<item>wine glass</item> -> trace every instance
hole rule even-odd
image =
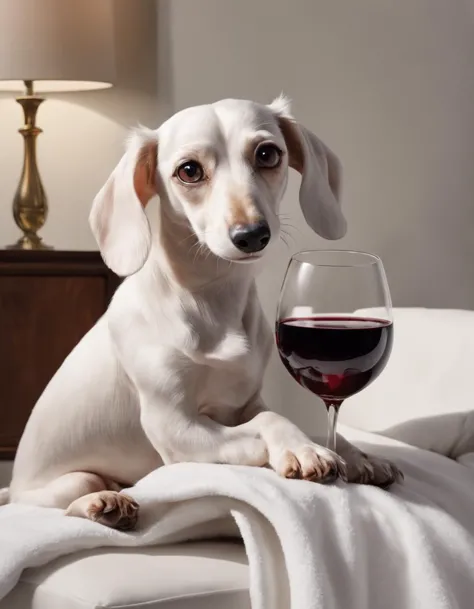
[[[393,336],[392,310],[390,293],[382,261],[375,255],[363,252],[336,250],[301,251],[291,258],[281,289],[276,322],[276,341],[281,360],[293,378],[302,386],[321,398],[328,410],[328,427],[327,446],[331,451],[336,451],[336,431],[338,412],[343,401],[363,389],[381,373],[387,362],[391,351]]]

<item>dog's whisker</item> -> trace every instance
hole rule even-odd
[[[193,260],[193,266],[196,262],[197,257],[201,254],[203,248],[203,244],[201,243],[199,243],[199,247],[196,250]]]
[[[180,245],[184,243],[190,239],[193,238],[198,239],[195,233],[192,233],[186,237],[179,242],[179,246]]]
[[[281,234],[283,238],[283,235],[286,239],[286,237],[292,241],[293,245],[296,245],[296,240],[292,234],[288,232],[283,229],[281,229]]]
[[[191,247],[189,251],[189,254],[192,254],[194,250],[194,256],[193,263],[194,263],[196,258],[199,253],[199,250],[201,246],[202,245],[198,242]]]
[[[301,230],[297,227],[291,224],[285,223],[281,223],[281,230],[283,230],[285,228],[290,229],[302,235],[302,234]],[[290,232],[289,234],[291,234]]]

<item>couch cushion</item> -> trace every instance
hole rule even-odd
[[[151,609],[250,609],[248,586],[248,565],[243,545],[236,541],[197,542],[168,546],[134,549],[110,548],[89,552],[83,552],[60,558],[40,568],[25,570],[17,587],[0,602],[0,609],[80,609],[145,607]]]
[[[474,356],[474,311],[439,309],[409,308],[394,308],[394,340],[392,354],[385,369],[374,383],[347,401],[341,409],[340,422],[364,430],[384,433],[414,420],[472,411],[472,400],[466,398],[471,395],[472,377],[472,363]],[[411,443],[409,438],[394,435],[401,440]],[[454,432],[457,424],[454,420]]]

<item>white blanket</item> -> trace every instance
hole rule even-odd
[[[155,471],[127,492],[140,502],[142,509],[140,529],[134,533],[120,533],[85,520],[64,517],[61,511],[14,505],[0,507],[0,598],[4,597],[18,580],[23,569],[40,565],[60,555],[98,546],[132,546],[166,543],[203,536],[222,529],[222,517],[231,515],[238,526],[246,547],[250,571],[252,609],[468,609],[474,605],[474,468],[376,436],[344,429],[345,435],[375,452],[393,458],[405,471],[406,481],[387,492],[373,488],[339,483],[325,486],[299,481],[282,480],[269,470],[218,465],[178,464]]]

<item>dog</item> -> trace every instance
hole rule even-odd
[[[230,99],[182,110],[154,130],[140,127],[131,135],[124,155],[93,202],[89,221],[106,265],[124,278],[106,312],[66,359],[34,407],[18,447],[7,501],[64,509],[68,515],[87,518],[124,531],[135,527],[139,505],[121,491],[163,464],[187,461],[270,467],[281,476],[319,482],[338,479],[387,487],[402,477],[395,464],[363,453],[340,436],[337,455],[316,443],[288,419],[268,409],[261,398],[262,379],[274,340],[257,298],[255,275],[270,244],[280,238],[279,205],[286,189],[289,167],[301,173],[300,205],[308,226],[325,239],[338,239],[347,232],[340,202],[341,165],[335,153],[292,117],[288,100],[281,96],[269,105]],[[153,237],[144,208],[153,196],[159,196],[160,228]]]

